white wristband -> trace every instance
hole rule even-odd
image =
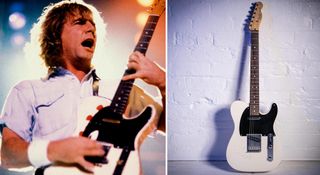
[[[48,159],[47,156],[47,149],[49,142],[48,140],[35,140],[31,142],[28,147],[28,158],[31,164],[35,167],[39,167],[47,165],[51,163]]]

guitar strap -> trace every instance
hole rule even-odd
[[[92,85],[93,94],[94,96],[98,96],[99,90],[99,83],[100,79],[96,74],[95,70],[93,70],[92,73],[93,80]]]
[[[44,175],[44,171],[47,167],[51,166],[49,165],[41,167],[40,167],[35,170],[34,175]]]
[[[99,84],[100,78],[96,75],[96,71],[94,70],[93,69],[91,74],[93,78],[92,86],[93,94],[94,96],[98,96],[99,86]],[[47,79],[49,79],[49,77],[54,76],[57,74],[58,74],[59,70],[59,68],[55,67],[51,67],[51,69],[50,67],[48,71],[48,75]]]

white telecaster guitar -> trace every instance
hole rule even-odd
[[[87,160],[96,164],[96,166],[93,173],[90,173],[73,164],[54,164],[44,169],[38,169],[36,175],[138,175],[142,174],[141,163],[139,155],[139,150],[140,146],[146,137],[155,129],[158,119],[155,114],[154,106],[150,105],[148,106],[137,116],[128,118],[123,115],[125,111],[134,80],[130,80],[124,81],[122,80],[119,85],[117,90],[111,102],[110,102],[104,98],[96,96],[89,97],[80,104],[78,118],[78,127],[74,135],[82,134],[80,135],[99,141],[104,145],[105,155],[102,157],[86,157]],[[156,0],[152,5],[148,19],[141,36],[134,50],[145,54],[146,52],[160,16],[165,11],[165,4],[164,0]],[[136,71],[127,69],[124,74],[125,75],[134,73]]]
[[[273,126],[277,113],[278,109],[275,103],[272,104],[270,112],[263,115],[259,113],[259,34],[259,27],[262,17],[261,10],[263,6],[261,2],[254,3],[254,10],[251,19],[249,29],[251,33],[251,49],[250,72],[250,100],[249,107],[245,102],[239,101],[233,102],[231,106],[231,113],[234,124],[234,130],[228,145],[226,154],[227,160],[231,167],[237,170],[247,172],[265,172],[273,169],[281,162],[280,153],[280,148],[279,137],[277,134],[276,130]]]

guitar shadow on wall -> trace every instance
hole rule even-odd
[[[234,129],[234,125],[230,111],[230,107],[232,102],[240,99],[242,85],[243,83],[244,71],[247,59],[248,46],[250,45],[251,36],[248,25],[250,17],[249,15],[245,22],[243,32],[244,33],[243,38],[240,60],[239,61],[239,67],[237,75],[237,80],[235,86],[234,100],[230,102],[230,105],[226,106],[214,111],[213,113],[209,113],[210,116],[212,116],[212,121],[215,127],[214,126],[215,139],[209,152],[208,151],[207,160],[214,160],[209,162],[210,165],[223,170],[233,172],[238,172],[231,168],[228,163],[225,162],[226,158],[226,152],[229,141],[232,135]]]

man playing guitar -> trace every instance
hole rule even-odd
[[[98,78],[91,63],[98,39],[99,35],[97,28],[99,28],[97,21],[96,17],[102,18],[94,7],[83,2],[62,1],[48,6],[44,11],[38,22],[34,27],[40,29],[37,43],[40,47],[40,56],[48,69],[48,75],[44,78],[37,80],[26,80],[19,83],[12,88],[7,98],[1,114],[1,119],[3,123],[1,155],[2,166],[6,168],[20,168],[30,166],[39,167],[58,162],[69,164],[77,164],[87,171],[92,172],[95,165],[91,162],[85,159],[85,156],[103,156],[105,151],[99,142],[85,137],[73,135],[76,125],[76,120],[79,101],[83,98],[95,95],[95,83]],[[162,97],[162,102],[165,102],[166,90],[165,71],[151,60],[139,52],[135,51],[129,57],[128,68],[137,71],[132,74],[124,76],[122,80],[140,78],[149,84],[156,86],[160,90]],[[151,104],[155,106],[159,116],[158,129],[165,132],[165,113],[162,109],[161,105],[156,102],[140,88],[134,86],[131,92],[128,105],[126,109],[126,114],[137,114],[142,107]],[[99,93],[104,91],[99,88]]]

